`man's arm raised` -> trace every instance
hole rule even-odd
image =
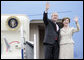
[[[43,20],[45,25],[49,24],[48,23],[48,17],[47,13],[48,15],[49,3],[47,1],[45,11],[43,15]]]

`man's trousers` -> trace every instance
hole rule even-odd
[[[57,42],[56,40],[54,44],[44,44],[44,58],[47,59],[58,59],[59,57],[59,44]]]

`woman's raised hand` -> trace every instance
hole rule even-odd
[[[74,20],[77,24],[78,20],[78,17],[76,17],[78,16],[74,17]]]

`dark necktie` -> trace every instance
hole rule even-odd
[[[56,32],[57,30],[57,25],[56,27]],[[54,39],[57,40],[57,37]]]
[[[57,30],[57,25],[56,27],[56,32]]]

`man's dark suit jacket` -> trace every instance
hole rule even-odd
[[[44,12],[43,16],[43,20],[45,25],[45,35],[43,43],[46,44],[54,44],[55,40],[57,39],[58,44],[60,40],[59,35],[59,34],[60,29],[59,30],[59,31],[56,31],[56,24],[54,23],[50,20],[49,21],[47,13]],[[58,23],[57,25],[59,26],[59,29],[60,27]]]

